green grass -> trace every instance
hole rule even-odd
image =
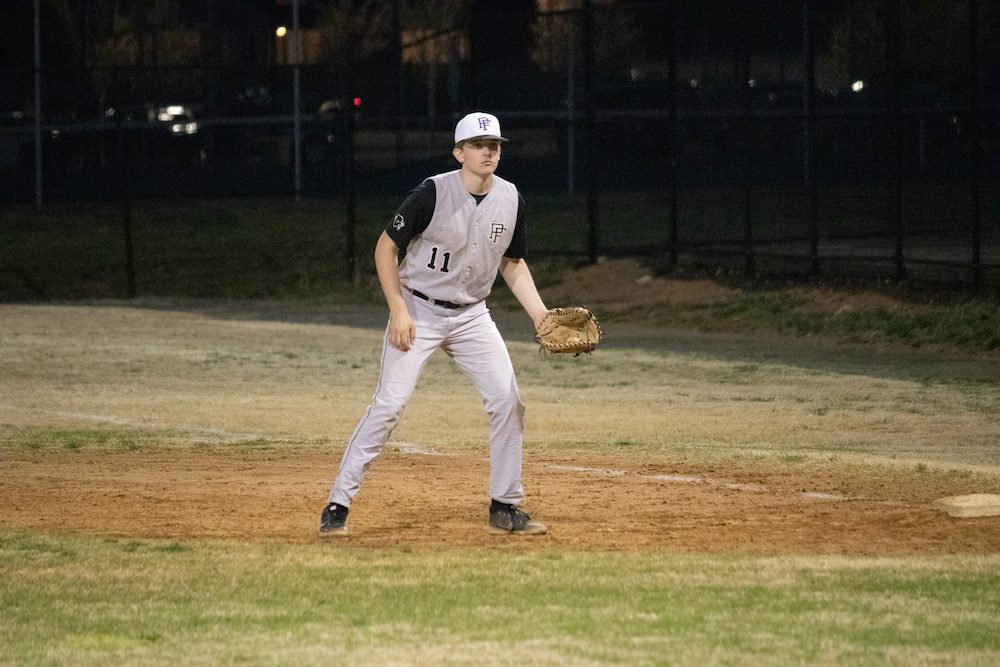
[[[238,433],[227,433],[218,429],[204,429],[200,430],[129,427],[119,426],[72,428],[41,425],[15,426],[8,424],[0,424],[0,441],[6,451],[26,450],[50,453],[63,451],[78,452],[102,452],[151,451],[169,447],[196,447],[201,449],[219,447],[235,450],[256,450],[285,445],[303,446],[323,443],[322,439],[278,438],[253,437]]]
[[[1000,311],[995,304],[980,302],[958,304],[954,306],[930,306],[918,312],[904,313],[891,312],[883,309],[841,314],[833,317],[828,330],[857,337],[869,331],[883,332],[886,336],[918,345],[927,344],[943,344],[963,346],[992,350],[1000,346]]]
[[[0,434],[7,448],[24,448],[32,450],[51,450],[55,449],[76,450],[94,447],[112,449],[137,450],[143,443],[160,442],[166,439],[164,435],[138,429],[124,428],[79,428],[75,429],[47,427],[14,427],[7,425],[0,425]],[[179,434],[170,434],[175,438],[184,437]]]
[[[0,661],[16,664],[322,664],[660,664],[683,665],[722,664],[991,664],[1000,658],[1000,563],[996,556],[886,559],[820,557],[764,558],[671,555],[659,553],[419,552],[202,542],[192,543],[44,535],[0,530],[0,626],[3,630]]]
[[[298,206],[279,201],[240,200],[209,202],[137,202],[130,207],[137,293],[141,295],[231,298],[299,298],[336,300],[346,292],[353,302],[367,293],[354,288],[352,277],[346,275],[341,227],[344,213],[338,203],[306,203]],[[45,208],[41,212],[25,207],[5,211],[5,228],[0,239],[0,265],[5,300],[44,299],[114,298],[127,296],[125,241],[122,210],[118,205],[79,204]],[[394,205],[389,201],[369,201],[357,221],[356,236],[360,256],[368,257],[377,237]],[[374,275],[362,259],[363,274]]]
[[[719,320],[735,319],[746,323],[763,325],[776,331],[793,333],[797,335],[818,334],[834,335],[849,340],[860,340],[873,335],[906,342],[916,346],[934,344],[961,346],[990,350],[1000,347],[1000,310],[995,303],[984,301],[957,302],[951,305],[919,305],[908,309],[890,310],[883,308],[825,314],[809,310],[803,297],[784,291],[749,291],[715,303],[711,307],[712,315]]]
[[[749,286],[709,304],[677,305],[669,303],[647,304],[609,313],[605,318],[608,322],[627,322],[635,319],[665,327],[697,329],[710,332],[745,332],[751,330],[767,330],[794,336],[824,336],[847,342],[867,342],[875,340],[888,340],[902,342],[915,347],[933,345],[995,351],[1000,345],[1000,308],[995,298],[987,296],[976,297],[960,294],[936,295],[938,302],[917,298],[897,309],[878,307],[829,313],[818,309],[792,286],[773,289]]]

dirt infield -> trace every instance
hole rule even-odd
[[[528,452],[524,470],[530,498],[526,508],[550,526],[550,534],[536,538],[493,537],[486,532],[487,462],[474,452],[459,454],[424,453],[391,444],[375,464],[352,511],[350,537],[336,545],[406,549],[497,548],[593,551],[665,550],[680,553],[835,554],[875,556],[997,553],[1000,549],[1000,517],[957,519],[930,507],[935,498],[975,491],[976,480],[954,474],[870,465],[845,466],[793,461],[655,461],[630,455],[581,460],[581,453]],[[251,542],[315,543],[319,512],[340,452],[326,450],[91,452],[57,453],[26,452],[6,457],[3,476],[19,481],[3,487],[4,526],[34,530],[163,539],[228,539]]]
[[[671,330],[640,321],[610,318],[605,349],[625,370],[590,366],[595,382],[553,362],[539,363],[523,313],[496,309],[495,318],[520,357],[535,421],[524,455],[525,509],[550,527],[549,535],[522,540],[487,535],[488,471],[485,448],[472,445],[485,429],[480,403],[451,371],[431,368],[412,414],[394,437],[436,443],[439,453],[392,441],[372,468],[352,509],[346,545],[377,548],[430,549],[473,548],[596,551],[663,550],[685,553],[908,555],[1000,553],[1000,517],[955,518],[931,507],[939,497],[998,492],[994,412],[1000,352],[935,351],[888,344],[845,344],[820,339]],[[347,438],[374,382],[383,307],[331,308],[301,303],[169,303],[140,306],[11,308],[5,311],[3,421],[0,426],[19,442],[0,448],[0,524],[8,528],[170,540],[209,539],[307,544],[315,542],[318,519]],[[597,303],[609,312],[647,303],[708,304],[729,289],[708,281],[672,281],[648,276],[636,262],[615,262],[582,269],[574,282],[545,291],[550,304]],[[897,306],[888,296],[814,290],[804,297],[833,310]],[[643,409],[654,415],[640,424],[621,424],[620,414]],[[64,441],[67,433],[92,432],[92,440]],[[670,385],[649,376],[670,372]]]

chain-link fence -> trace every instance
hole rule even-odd
[[[670,0],[641,2],[440,0],[349,3],[294,0],[229,4],[120,0],[116,1],[41,3],[38,60],[33,62],[30,39],[4,46],[0,148],[0,204],[48,209],[70,202],[255,198],[326,202],[343,212],[339,260],[350,275],[362,241],[385,222],[365,218],[369,200],[399,200],[423,177],[454,167],[450,154],[453,123],[468,110],[485,109],[499,116],[508,137],[500,172],[519,186],[539,213],[532,220],[532,254],[647,256],[664,266],[705,260],[763,276],[788,273],[940,278],[977,284],[1000,282],[1000,26],[1000,8],[975,0],[925,2]],[[29,35],[33,24],[26,0],[21,14],[5,9]],[[17,244],[18,230],[6,229],[6,245]]]

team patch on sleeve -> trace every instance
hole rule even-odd
[[[392,222],[392,226],[397,232],[405,226],[405,221],[403,215],[399,213],[397,213]]]

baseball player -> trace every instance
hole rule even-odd
[[[473,381],[482,395],[490,426],[489,532],[534,535],[546,533],[546,527],[517,508],[523,499],[521,468],[524,405],[521,400],[508,351],[485,303],[498,271],[537,327],[547,312],[525,260],[525,203],[514,185],[495,174],[501,154],[502,136],[498,119],[489,113],[472,113],[459,120],[455,129],[453,154],[461,168],[428,178],[411,191],[381,235],[374,251],[377,272],[390,312],[383,344],[381,368],[375,394],[349,441],[321,519],[320,538],[347,535],[346,518],[365,473],[390,436],[430,356],[438,347],[444,350]],[[399,261],[400,248],[406,255]]]

